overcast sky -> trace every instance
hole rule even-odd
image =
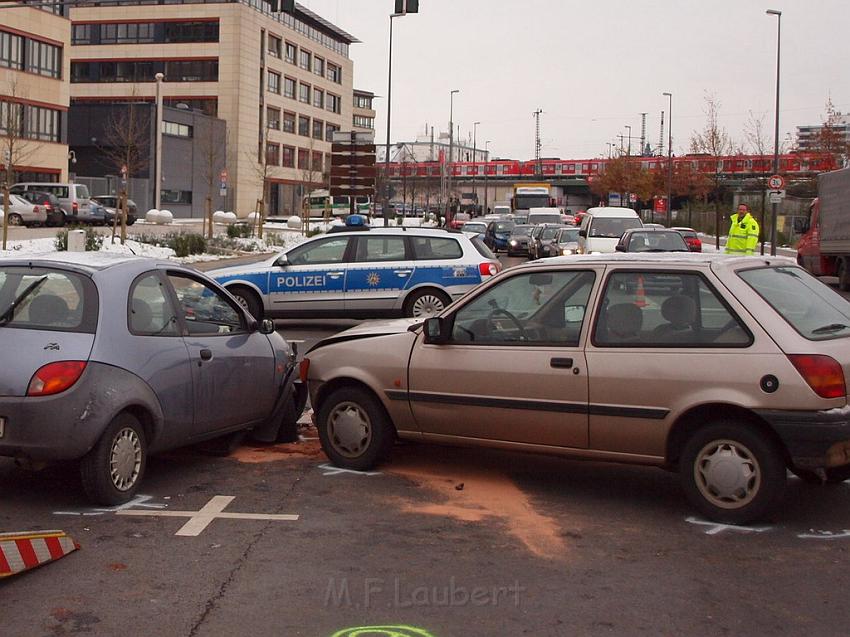
[[[772,144],[777,18],[764,14],[767,8],[782,10],[781,140],[798,125],[821,122],[828,95],[839,110],[850,111],[850,47],[847,36],[850,21],[850,0],[692,0],[420,0],[420,13],[394,19],[392,141],[408,141],[425,130],[426,123],[447,132],[451,89],[461,89],[454,101],[454,119],[464,137],[478,120],[479,146],[489,139],[492,155],[524,159],[534,156],[534,110],[541,108],[543,156],[579,159],[607,154],[606,142],[615,142],[629,124],[635,137],[640,135],[640,112],[647,112],[647,139],[654,147],[658,144],[660,110],[668,110],[663,91],[673,92],[673,149],[677,154],[686,150],[693,131],[704,126],[704,92],[712,92],[721,103],[721,123],[737,141],[742,141],[749,110],[762,116]],[[363,41],[350,47],[355,66],[355,86],[387,96],[388,15],[393,11],[393,0],[300,0],[303,4]],[[377,99],[377,141],[385,141],[386,101]],[[640,144],[633,139],[633,153]]]

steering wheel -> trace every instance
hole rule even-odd
[[[512,322],[519,332],[520,340],[527,340],[527,335],[523,326],[516,316],[505,309],[501,308],[496,308],[490,312],[487,318],[488,321],[492,326],[494,323],[493,319],[498,316],[505,316]]]

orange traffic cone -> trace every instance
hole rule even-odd
[[[634,304],[639,307],[643,308],[647,306],[646,296],[644,286],[644,279],[642,275],[638,275],[636,292]]]

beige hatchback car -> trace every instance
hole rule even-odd
[[[782,501],[787,469],[810,481],[837,482],[850,478],[850,416],[845,381],[850,365],[850,303],[787,259],[688,254],[606,255],[546,259],[506,270],[430,319],[367,322],[321,342],[309,351],[300,371],[307,380],[323,449],[337,466],[364,470],[386,458],[396,438],[564,455],[577,458],[653,465],[679,471],[687,497],[707,518],[740,524],[766,515]]]

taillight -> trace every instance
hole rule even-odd
[[[299,368],[299,376],[302,382],[307,382],[308,375],[310,364],[310,360],[307,358],[303,358],[300,363]]]
[[[27,396],[43,396],[57,394],[67,390],[77,382],[86,367],[86,361],[63,361],[50,363],[41,367],[33,376],[29,384],[27,392]]]
[[[72,210],[74,214],[77,214],[79,208],[78,203],[76,201],[72,203]]]
[[[843,370],[840,364],[830,356],[809,354],[790,354],[788,357],[797,370],[813,390],[822,398],[841,398],[846,396],[846,388]]]
[[[33,208],[33,213],[37,215],[40,214],[41,210],[39,206],[37,205],[36,204]]]
[[[479,265],[479,271],[481,275],[486,276],[493,276],[497,274],[500,270],[500,264],[492,262],[481,262]]]

